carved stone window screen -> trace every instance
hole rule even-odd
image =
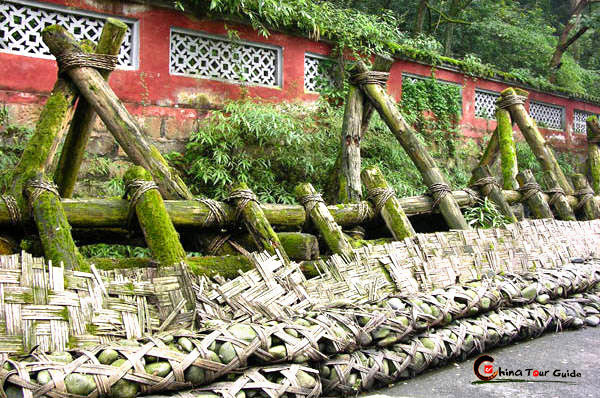
[[[319,92],[328,86],[331,87],[335,85],[335,61],[325,56],[306,52],[304,58],[304,89],[308,92]]]
[[[586,121],[590,116],[594,116],[594,114],[590,112],[575,110],[574,113],[574,117],[573,130],[575,133],[586,134],[587,130]]]
[[[500,95],[499,93],[480,89],[475,89],[475,101],[474,105],[475,111],[475,117],[489,119],[495,119],[496,102]]]
[[[540,127],[558,130],[564,130],[564,108],[559,106],[544,103],[535,101],[530,101],[530,108],[529,112],[531,117],[537,122]]]
[[[42,40],[41,31],[49,25],[58,24],[64,27],[79,40],[85,39],[97,42],[106,19],[112,17],[120,20],[129,26],[120,52],[118,67],[122,69],[136,69],[138,65],[139,32],[137,20],[101,14],[83,10],[76,10],[62,6],[34,1],[16,0],[1,0],[0,5],[0,51],[4,52],[41,58],[54,59]]]
[[[184,29],[172,28],[170,39],[170,74],[190,76],[241,83],[247,83],[275,87],[282,87],[282,52],[281,47],[238,40],[230,40],[225,37],[212,35]]]

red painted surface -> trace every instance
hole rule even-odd
[[[272,101],[313,101],[317,99],[317,94],[304,92],[304,52],[327,54],[330,48],[327,44],[312,41],[304,38],[274,32],[267,38],[262,37],[249,27],[228,25],[237,30],[242,40],[281,46],[283,58],[283,83],[281,88],[274,88],[250,85],[243,87],[238,84],[205,79],[169,75],[169,40],[171,27],[185,28],[217,35],[226,35],[226,28],[222,22],[200,20],[176,11],[116,1],[68,0],[46,0],[46,2],[108,14],[133,18],[140,21],[139,66],[137,70],[117,70],[111,75],[110,84],[118,96],[125,102],[132,113],[141,116],[169,116],[184,125],[188,124],[206,111],[193,109],[182,100],[182,96],[198,93],[206,94],[215,104],[227,99],[235,99],[245,95]],[[42,103],[50,91],[56,78],[57,69],[54,60],[0,53],[0,103]],[[454,71],[434,68],[435,78],[463,85],[463,116],[461,122],[463,133],[466,137],[479,138],[495,129],[495,121],[474,117],[475,87],[498,92],[508,87],[507,84],[469,77]],[[576,109],[600,114],[599,106],[538,92],[531,92],[530,99],[541,101],[562,106],[566,109],[566,131],[542,130],[555,147],[576,148],[585,144],[585,135],[573,133],[573,111]],[[432,67],[399,59],[392,67],[388,90],[397,100],[401,100],[402,72],[431,77]]]

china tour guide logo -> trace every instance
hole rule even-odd
[[[494,363],[494,357],[484,354],[477,358],[474,363],[473,368],[474,374],[479,380],[473,381],[472,384],[511,382],[538,382],[555,383],[578,384],[574,381],[564,380],[565,379],[574,379],[581,378],[581,374],[575,370],[550,369],[516,368],[505,368],[499,367],[495,370]],[[502,378],[511,376],[519,378]]]

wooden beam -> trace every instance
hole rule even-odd
[[[528,206],[536,219],[546,219],[544,218],[553,219],[554,217],[552,211],[544,196],[538,183],[537,183],[533,174],[530,169],[526,169],[517,174],[517,179],[520,185],[520,190],[524,196]]]

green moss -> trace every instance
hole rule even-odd
[[[496,111],[496,116],[498,124],[498,133],[501,161],[501,165],[503,180],[503,189],[510,190],[517,189],[516,175],[518,171],[517,166],[516,149],[514,140],[511,120],[509,112],[503,108]]]
[[[146,267],[157,264],[149,263],[148,259],[144,258],[139,258],[134,257],[130,258],[93,258],[89,261],[94,264],[98,269],[106,270],[129,269],[134,269]]]
[[[69,321],[70,317],[69,312],[67,308],[68,307],[64,307],[59,313],[59,315],[63,320],[68,321]]]
[[[598,121],[598,120],[597,116],[593,115],[591,116],[589,116],[586,120],[586,122],[595,123],[599,122]]]
[[[97,335],[98,329],[98,328],[96,325],[89,323],[85,325],[86,330],[89,334],[93,335]]]
[[[247,258],[243,256],[221,256],[219,257],[192,257],[187,259],[187,263],[191,271],[196,275],[204,275],[209,277],[213,277],[218,274],[227,279],[232,279],[239,276],[239,271],[245,272],[250,270],[254,267]]]

